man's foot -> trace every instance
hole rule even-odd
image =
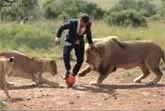
[[[62,78],[65,80],[69,77],[70,73],[69,71],[67,72],[66,72],[65,76]]]
[[[74,85],[76,81],[76,77],[71,75],[66,79],[66,81],[67,87],[70,88]]]

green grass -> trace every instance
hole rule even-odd
[[[141,39],[152,40],[164,47],[165,47],[165,30],[164,32],[165,26],[163,21],[151,22],[149,22],[148,27],[144,28],[143,27],[139,28],[128,27],[124,27],[110,26],[106,24],[102,21],[96,21],[94,24],[93,29],[93,33],[94,37],[105,37],[111,35],[115,35],[119,36],[122,40],[130,40]]]
[[[0,23],[0,49],[1,51],[6,50],[18,50],[27,54],[30,55],[38,57],[46,57],[55,58],[61,56],[62,56],[62,45],[60,46],[55,46],[54,39],[56,32],[58,28],[62,23],[62,22],[58,20],[46,21],[48,20],[43,20],[41,21],[37,21],[30,23],[22,25],[13,22],[11,23]],[[150,22],[147,28],[142,28],[122,27],[110,26],[105,23],[102,21],[94,21],[92,28],[94,38],[103,37],[105,37],[111,35],[115,35],[119,36],[122,40],[128,40],[143,39],[152,40],[159,44],[163,47],[165,47],[165,26],[163,21],[154,22]]]
[[[58,28],[61,23],[58,21],[49,21],[43,20],[45,21],[38,21],[31,23],[27,24],[23,24],[23,25],[12,22],[13,23],[0,23],[0,47],[1,51],[4,50],[18,50],[27,54],[29,54],[29,53],[35,56],[48,57],[56,57],[59,53],[57,49],[59,49],[59,47],[56,47],[54,41],[55,33],[58,25]]]

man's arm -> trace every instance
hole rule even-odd
[[[61,26],[60,27],[57,32],[57,35],[56,35],[59,39],[61,36],[63,31],[67,29],[69,29],[70,23],[67,23]]]
[[[91,29],[91,25],[93,24],[89,23],[87,27],[87,33],[86,31],[87,38],[89,45],[93,45],[92,34]]]

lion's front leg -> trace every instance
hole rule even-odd
[[[36,86],[39,86],[43,84],[41,80],[42,76],[41,78],[42,73],[38,72],[39,73],[34,73],[32,77],[32,82],[33,80],[36,84]]]
[[[95,81],[90,82],[90,85],[98,85],[103,83],[101,82],[103,82],[105,78],[108,78],[106,77],[110,74],[106,73],[108,74],[99,74],[99,76],[97,80]]]
[[[37,82],[38,80],[38,84],[39,86],[43,84],[46,84],[53,87],[58,87],[59,85],[59,83],[53,82],[46,79],[42,77],[42,73],[39,73],[38,75]]]
[[[83,77],[87,74],[92,71],[92,69],[89,65],[87,66],[78,73],[79,76],[82,77]]]
[[[14,83],[12,82],[7,82],[6,80],[7,87],[11,89],[12,88],[16,87]]]
[[[106,79],[109,74],[110,73],[116,71],[116,67],[112,66],[110,67],[106,66],[108,67],[100,67],[99,72],[99,76],[97,80],[89,83],[91,84],[89,85],[97,85],[102,84],[102,82]]]
[[[41,78],[41,82],[44,84],[46,84],[53,87],[58,87],[59,85],[59,83],[50,81],[44,78]]]

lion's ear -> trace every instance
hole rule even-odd
[[[38,58],[34,57],[31,57],[32,60],[36,60]]]
[[[15,58],[14,57],[10,57],[9,60],[9,62],[13,62]]]
[[[51,60],[50,63],[53,64],[56,62],[53,60]]]

